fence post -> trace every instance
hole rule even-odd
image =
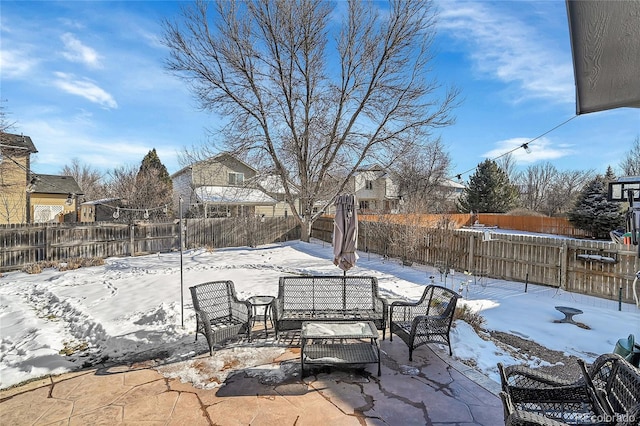
[[[468,271],[473,273],[474,269],[474,264],[475,258],[474,260],[475,252],[474,254],[475,246],[475,239],[473,234],[472,233],[469,237],[469,247],[468,254],[469,252],[468,261]]]
[[[133,224],[131,224],[129,228],[130,232],[130,256],[132,256],[132,258],[135,254],[135,245],[134,247],[135,241],[135,225]]]
[[[568,281],[568,245],[566,239],[562,243],[560,257],[560,280],[559,287],[561,288],[564,282],[565,290],[569,288],[567,287]]]
[[[44,249],[44,258],[40,260],[56,260],[51,258],[49,257],[52,256],[51,245],[54,240],[53,236],[50,234],[54,232],[49,230],[54,226],[52,226],[45,224],[44,227],[45,244]]]

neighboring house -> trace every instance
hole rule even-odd
[[[0,133],[0,224],[15,224],[31,222],[30,210],[30,195],[27,191],[33,176],[31,172],[30,154],[38,152],[29,136],[4,133]]]
[[[186,215],[190,211],[194,214],[207,217],[242,216],[251,216],[256,215],[256,210],[277,205],[278,201],[259,188],[256,182],[257,171],[245,163],[229,154],[224,153],[209,159],[197,162],[171,175],[173,183],[174,204],[177,210],[179,197],[183,198],[182,209],[182,215]]]
[[[115,208],[120,207],[121,198],[107,198],[104,199],[89,201],[81,203],[80,208],[80,222],[112,221],[114,220],[114,216]]]
[[[259,177],[256,179],[258,187],[264,191],[269,196],[277,201],[277,204],[270,206],[256,206],[256,215],[263,215],[269,217],[287,217],[291,212],[291,208],[288,202],[282,180],[279,176],[269,175],[270,176]],[[297,210],[300,210],[299,198],[297,198],[299,191],[298,187],[292,183],[289,182],[290,193],[294,198],[294,204]]]
[[[454,201],[458,199],[462,194],[464,190],[465,186],[458,182],[449,179],[445,179],[439,184],[438,188],[441,192],[445,194],[447,200]]]
[[[398,205],[400,198],[398,185],[394,183],[391,177],[382,167],[376,165],[366,168],[358,169],[355,174],[351,177],[347,186],[347,191],[355,194],[357,200],[359,205],[359,214],[365,214],[375,212],[394,213],[398,211]]]
[[[79,186],[74,177],[70,176],[47,175],[37,174],[37,180],[30,194],[30,210],[32,219],[31,223],[40,223],[60,221],[63,216],[65,221],[75,222],[78,218],[78,199],[83,194]]]

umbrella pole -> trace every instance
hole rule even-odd
[[[343,309],[346,310],[346,270],[344,270],[343,273],[343,288],[342,286],[343,292],[343,298],[342,296],[343,304]]]

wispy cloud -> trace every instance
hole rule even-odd
[[[470,58],[477,70],[484,75],[503,82],[517,85],[517,90],[510,92],[514,103],[528,98],[547,99],[564,103],[572,103],[574,99],[573,74],[570,53],[558,46],[557,41],[550,41],[541,29],[484,2],[454,2],[444,1],[440,3],[439,28],[450,37],[463,43],[471,53]]]
[[[497,142],[494,149],[482,154],[483,158],[494,159],[510,152],[514,160],[519,164],[531,164],[540,161],[546,161],[558,159],[573,154],[574,150],[568,145],[564,144],[555,146],[548,138],[540,138],[529,144],[530,138],[513,138]],[[530,153],[520,147],[527,142]]]
[[[2,79],[21,79],[26,77],[37,63],[37,60],[31,58],[22,51],[1,49],[0,52],[0,69],[2,69]]]
[[[114,109],[118,107],[116,102],[112,95],[105,91],[92,81],[86,78],[78,79],[73,75],[60,72],[56,72],[55,74],[57,78],[54,82],[54,85],[68,93],[80,96],[90,101],[98,104],[104,107]]]
[[[100,57],[94,49],[85,45],[71,33],[64,33],[60,37],[64,44],[65,49],[62,53],[65,58],[72,62],[81,63],[93,68],[101,68]]]

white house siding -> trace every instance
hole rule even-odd
[[[191,176],[192,172],[190,168],[186,168],[172,176],[173,188],[173,197],[174,209],[179,214],[178,210],[179,204],[179,197],[182,196],[183,198],[182,215],[184,216],[189,209],[190,205],[196,202],[196,198],[191,187]]]

